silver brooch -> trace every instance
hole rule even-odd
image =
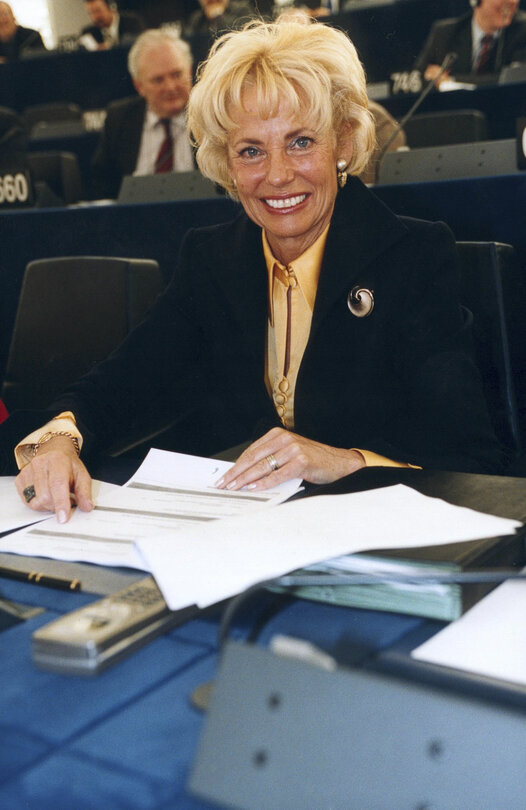
[[[347,299],[347,304],[350,311],[353,315],[359,318],[363,318],[369,316],[373,310],[374,306],[374,298],[373,291],[368,289],[355,286],[349,293]]]

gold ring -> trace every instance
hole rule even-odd
[[[268,463],[270,467],[272,472],[277,470],[279,469],[279,465],[274,455],[270,454],[266,456],[266,460]]]

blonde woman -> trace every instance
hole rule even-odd
[[[81,509],[91,509],[90,479],[74,445],[83,443],[82,456],[102,450],[145,414],[167,420],[190,415],[184,424],[185,447],[208,455],[247,440],[251,443],[218,487],[264,489],[296,476],[317,484],[332,481],[369,465],[411,465],[469,471],[496,470],[501,459],[482,397],[478,375],[462,346],[466,333],[458,300],[455,241],[446,226],[398,217],[380,203],[358,178],[374,147],[374,124],[367,108],[364,71],[346,34],[322,24],[285,20],[274,23],[255,23],[219,38],[201,69],[189,101],[188,119],[201,171],[242,203],[235,221],[187,233],[173,279],[147,320],[128,338],[119,351],[68,391],[49,410],[61,418],[60,436],[52,422],[20,442],[17,489],[34,509],[53,508],[61,521],[69,518],[71,489]]]

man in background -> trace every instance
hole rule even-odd
[[[93,24],[83,28],[79,40],[80,44],[88,50],[102,50],[111,48],[135,38],[145,28],[140,16],[130,12],[119,12],[116,3],[105,0],[85,0],[86,8]]]
[[[188,44],[182,40],[175,29],[167,27],[143,32],[131,48],[128,57],[128,68],[139,96],[116,101],[109,105],[101,139],[94,158],[92,180],[95,196],[99,198],[113,198],[117,196],[124,175],[145,175],[170,171],[189,171],[195,168],[193,153],[186,132],[186,108],[192,83],[192,57]]]
[[[0,63],[18,59],[23,52],[29,50],[46,50],[40,34],[37,30],[20,26],[17,22],[10,5],[6,2],[0,2]]]
[[[199,0],[200,7],[191,14],[184,29],[184,36],[189,37],[200,35],[213,35],[231,29],[256,16],[255,6],[248,0]]]
[[[415,69],[420,70],[426,79],[435,79],[439,73],[441,64],[448,53],[455,53],[454,74],[457,80],[483,81],[499,73],[503,67],[517,61],[526,61],[526,13],[518,11],[519,0],[470,0],[473,10],[460,17],[436,21],[415,64]],[[446,71],[440,78],[440,82],[452,79],[451,75]]]

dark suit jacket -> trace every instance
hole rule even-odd
[[[119,12],[119,24],[118,28],[119,36],[119,41],[121,44],[123,39],[135,37],[143,31],[145,26],[140,16],[132,12]],[[101,30],[96,26],[86,26],[81,30],[81,35],[90,34],[99,43],[103,43],[103,35]]]
[[[327,241],[309,339],[298,376],[295,401],[296,432],[334,446],[369,449],[400,460],[435,468],[466,471],[495,471],[500,466],[500,454],[482,397],[479,376],[464,349],[463,317],[458,303],[456,258],[453,237],[445,225],[394,216],[359,180],[353,178],[339,193]],[[267,277],[259,229],[243,213],[231,223],[188,232],[171,282],[145,321],[129,337],[113,356],[93,370],[51,406],[50,413],[73,410],[85,439],[85,452],[107,448],[140,425],[148,427],[189,415],[171,449],[210,454],[259,435],[279,422],[264,383],[267,312]],[[375,306],[370,316],[362,319],[351,314],[347,304],[348,292],[357,285],[374,291]],[[32,426],[25,420],[20,438],[43,421],[42,413]]]
[[[137,96],[116,101],[108,106],[104,129],[92,163],[92,185],[95,196],[101,198],[113,198],[117,196],[123,176],[132,174],[135,169],[139,152],[143,126],[146,110],[146,102],[142,97]]]
[[[92,190],[94,198],[113,198],[117,197],[123,177],[134,173],[138,158],[146,110],[146,102],[142,97],[136,96],[112,102],[108,107],[104,128],[96,151],[92,161]]]
[[[452,75],[458,78],[465,76],[473,77],[472,68],[472,46],[471,25],[472,13],[470,12],[461,17],[441,20],[434,23],[426,43],[415,64],[415,68],[423,72],[428,64],[441,64],[444,58],[448,53],[453,52],[457,54],[457,59],[451,70]],[[503,29],[484,72],[486,74],[494,74],[500,72],[501,68],[515,61],[526,61],[526,13],[518,11],[509,27]]]
[[[22,26],[18,26],[14,36],[9,42],[0,42],[0,57],[4,57],[8,60],[13,60],[18,59],[25,50],[46,50],[46,49],[40,34],[37,30],[26,28]]]

